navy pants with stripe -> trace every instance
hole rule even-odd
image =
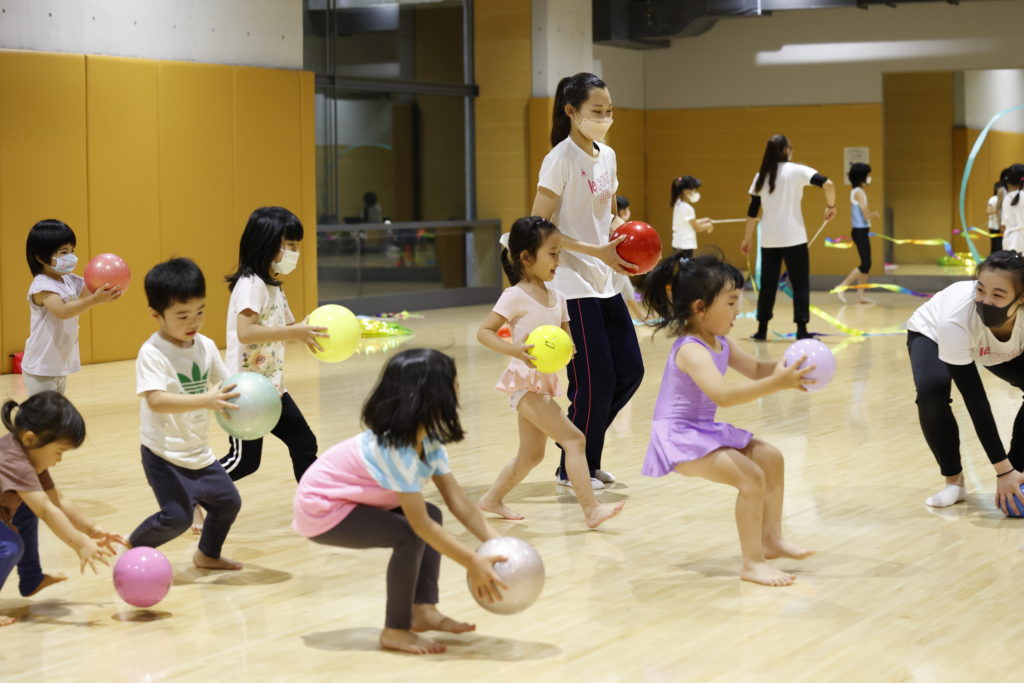
[[[572,299],[567,302],[572,336],[577,352],[567,368],[568,382],[569,418],[586,437],[586,454],[591,477],[600,469],[606,431],[618,413],[626,404],[639,387],[645,371],[634,326],[625,303],[620,295],[607,298],[588,298]],[[557,473],[560,478],[566,478],[564,452]]]
[[[292,462],[294,479],[298,482],[305,471],[316,460],[318,444],[315,436],[298,407],[288,392],[282,395],[282,412],[278,422],[270,432],[287,445]],[[260,467],[263,443],[263,439],[245,440],[232,437],[229,440],[229,453],[219,461],[232,479],[236,481],[256,471]]]

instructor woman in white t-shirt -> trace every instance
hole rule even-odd
[[[766,340],[768,323],[772,317],[781,267],[785,263],[793,290],[793,307],[798,339],[811,337],[806,327],[809,320],[809,267],[808,240],[801,209],[803,188],[808,185],[822,187],[826,197],[825,221],[831,220],[836,214],[835,187],[830,180],[810,167],[792,162],[792,147],[784,135],[773,135],[768,141],[759,171],[755,176],[749,192],[751,199],[748,210],[745,236],[741,244],[742,254],[749,254],[759,211],[763,208],[760,239],[761,275],[757,312],[758,330],[751,338],[758,340]]]
[[[593,488],[600,489],[615,478],[602,468],[601,459],[607,427],[639,387],[643,376],[643,365],[635,330],[625,303],[619,293],[616,274],[628,275],[633,265],[619,257],[615,249],[622,238],[609,242],[610,232],[623,222],[614,215],[614,194],[618,186],[615,151],[601,142],[612,122],[612,100],[605,83],[592,73],[580,73],[562,79],[558,84],[553,111],[551,135],[552,148],[543,161],[531,214],[554,221],[563,235],[561,263],[552,284],[567,299],[572,337],[577,351],[567,369],[568,380],[569,418],[585,434],[587,457]],[[563,455],[557,474],[558,481],[567,486]]]
[[[909,352],[921,429],[946,481],[945,487],[924,502],[931,507],[948,507],[967,498],[960,456],[960,444],[958,428],[951,407],[951,384],[955,382],[970,416],[979,439],[995,471],[997,493],[995,502],[1005,513],[1015,497],[1024,504],[1020,487],[1024,478],[1024,402],[1014,421],[1009,455],[1004,449],[977,366],[981,365],[1016,388],[1024,389],[1024,317],[1020,314],[1024,299],[1024,257],[1014,251],[993,252],[979,267],[976,281],[957,282],[939,292],[917,310],[907,323]]]

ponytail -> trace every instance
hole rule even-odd
[[[502,249],[501,260],[502,267],[511,284],[515,285],[524,278],[522,256],[523,252],[528,253],[531,258],[535,258],[537,252],[543,245],[549,235],[557,231],[557,227],[546,219],[536,216],[518,218],[513,224],[508,236],[507,247]]]
[[[656,330],[667,329],[675,336],[681,336],[685,333],[688,320],[692,312],[694,302],[701,301],[708,308],[730,282],[736,290],[743,287],[743,276],[737,268],[722,260],[717,253],[706,253],[693,258],[687,258],[673,255],[661,260],[646,277],[642,285],[642,300],[648,310],[657,313],[660,319],[654,326]]]
[[[770,195],[774,191],[779,163],[787,161],[786,149],[791,146],[785,135],[773,135],[767,142],[764,154],[755,184],[755,193],[760,193],[767,180]]]
[[[671,190],[671,197],[670,206],[674,206],[681,196],[684,191],[698,189],[701,185],[701,181],[695,177],[687,175],[675,178],[672,183]]]
[[[33,395],[20,404],[13,400],[6,401],[0,409],[0,420],[20,443],[23,433],[30,431],[38,437],[34,447],[41,447],[56,441],[66,441],[76,448],[83,444],[86,434],[85,425],[81,415],[71,402],[60,393],[53,391],[45,391]],[[13,414],[16,407],[18,414]]]
[[[550,139],[552,148],[561,142],[571,133],[571,122],[565,111],[565,104],[571,105],[574,109],[579,110],[587,100],[592,90],[599,88],[607,88],[605,82],[595,75],[587,72],[581,72],[571,76],[565,77],[560,80],[556,89],[552,114],[552,123]]]

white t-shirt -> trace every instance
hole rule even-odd
[[[59,281],[40,273],[31,282],[27,297],[30,308],[30,333],[25,345],[22,367],[24,373],[41,376],[64,376],[77,372],[80,368],[79,340],[79,316],[74,316],[63,320],[58,318],[45,307],[34,302],[33,295],[43,292],[55,292],[65,303],[79,299],[84,286],[84,279],[78,275],[66,274]]]
[[[544,159],[540,171],[538,185],[558,195],[559,199],[552,220],[564,234],[578,241],[594,245],[608,244],[612,219],[612,203],[618,186],[616,157],[613,149],[597,142],[599,152],[596,158],[585,153],[568,137],[550,151]],[[619,291],[612,269],[595,257],[564,249],[552,286],[568,299],[591,297],[607,298],[618,295]]]
[[[191,347],[183,348],[164,339],[155,332],[141,347],[136,364],[136,392],[140,396],[149,391],[163,391],[180,394],[197,394],[205,392],[209,387],[227,379],[229,374],[213,341],[201,334],[196,335]],[[217,460],[208,442],[209,411],[204,409],[181,413],[154,413],[143,396],[140,408],[140,435],[142,444],[159,456],[178,466],[192,470],[208,466]]]
[[[227,319],[226,360],[228,368],[234,373],[241,371],[252,371],[262,374],[272,381],[282,395],[286,390],[283,381],[285,346],[284,341],[244,345],[239,342],[237,331],[239,312],[249,309],[258,313],[258,324],[267,327],[282,327],[296,322],[283,291],[279,286],[270,286],[255,275],[241,277],[236,283],[230,297]]]
[[[686,201],[677,200],[673,208],[672,229],[672,248],[677,249],[697,249],[696,233],[690,221],[696,218],[696,213],[694,207]]]
[[[975,362],[983,366],[992,366],[1012,360],[1024,353],[1024,315],[1017,315],[1011,338],[1005,342],[999,341],[983,323],[976,310],[974,299],[977,281],[970,280],[955,283],[938,292],[927,302],[916,310],[907,323],[907,329],[920,333],[936,342],[939,348],[938,355],[941,360],[952,365],[965,365]]]
[[[1001,220],[1007,231],[1024,229],[1024,197],[1021,190],[1008,192],[1002,204],[1002,216]],[[1013,205],[1013,200],[1019,196],[1020,198],[1016,206]]]
[[[998,195],[992,195],[987,202],[987,207],[988,227],[990,231],[998,231],[1000,224],[1000,216],[997,210],[998,208]]]
[[[762,208],[760,246],[770,248],[788,247],[806,243],[808,240],[801,209],[803,189],[817,172],[808,166],[792,162],[781,162],[778,167],[774,192],[769,192],[769,183],[767,177],[760,192],[755,191],[758,173],[754,177],[749,192],[751,196],[760,196],[762,200]]]

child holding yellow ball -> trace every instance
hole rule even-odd
[[[553,397],[560,395],[557,375],[538,371],[526,339],[531,331],[542,325],[555,325],[569,333],[569,317],[565,297],[545,285],[554,278],[559,262],[562,236],[554,224],[544,218],[533,216],[518,219],[503,239],[502,264],[512,286],[505,290],[479,329],[476,337],[483,346],[512,357],[496,388],[508,394],[512,409],[517,411],[520,437],[519,451],[515,459],[505,466],[490,489],[477,503],[480,509],[511,520],[519,520],[524,518],[503,504],[503,499],[543,458],[548,437],[555,440],[565,449],[567,474],[591,529],[620,512],[624,504],[608,505],[597,502],[589,476],[584,435],[568,418]],[[511,331],[511,344],[500,338],[496,332],[507,323]]]

